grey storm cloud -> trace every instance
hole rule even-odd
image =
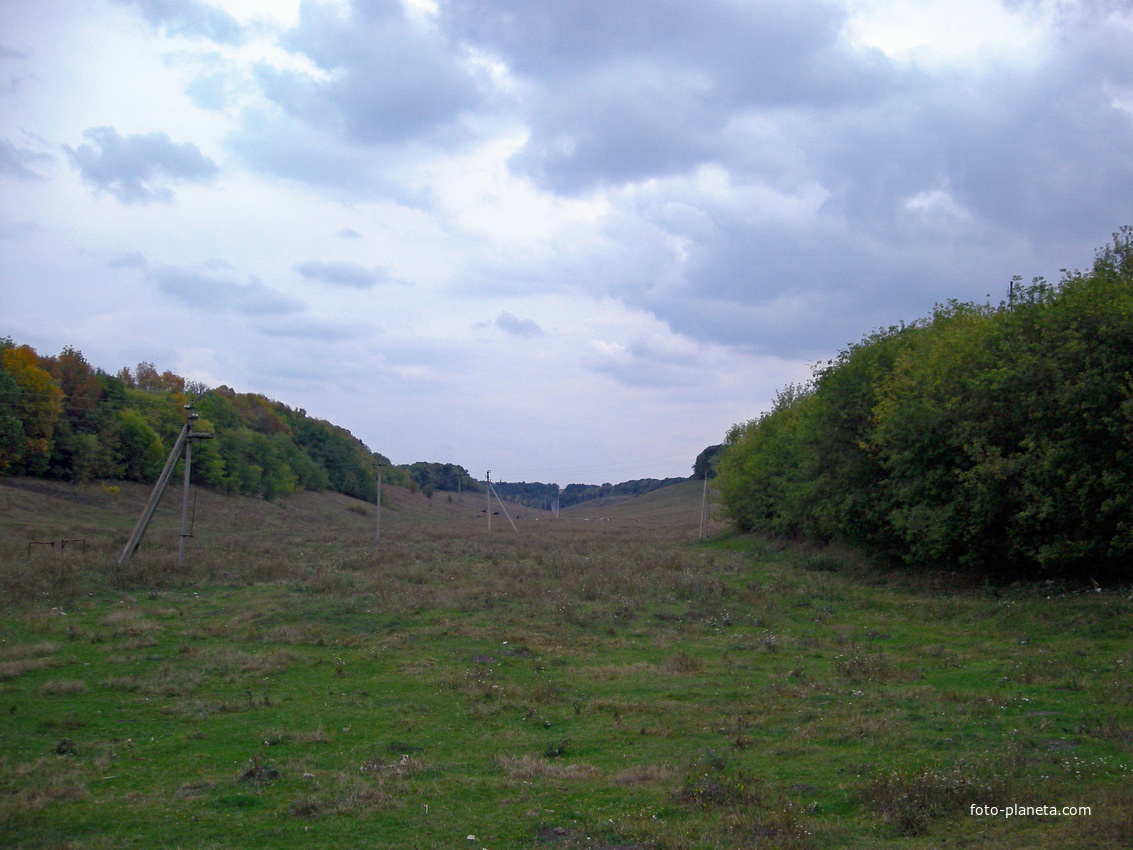
[[[502,62],[525,86],[514,107],[531,131],[511,166],[548,190],[573,194],[695,175],[700,168],[716,168],[726,191],[696,195],[677,182],[612,195],[616,205],[603,230],[614,249],[590,279],[693,337],[808,358],[871,327],[920,314],[945,297],[980,299],[1027,266],[1058,267],[1133,217],[1133,64],[1129,60],[1129,29],[1107,4],[1083,3],[1028,62],[925,69],[856,47],[844,38],[845,4],[812,0],[791,4],[664,0],[529,2],[522,0],[440,0],[439,26]],[[681,259],[670,256],[673,243],[681,245]],[[677,205],[681,216],[661,214]]]
[[[150,270],[146,275],[158,285],[159,291],[188,305],[206,312],[232,313],[255,317],[274,316],[302,312],[304,304],[271,289],[253,276],[245,285],[221,272],[225,271],[226,263],[211,263],[202,270],[172,266],[164,266]]]
[[[367,268],[359,265],[340,262],[307,261],[294,265],[295,271],[308,281],[318,281],[344,287],[366,289],[388,281],[388,273],[382,268]]]
[[[168,35],[178,35],[202,38],[220,43],[239,44],[244,40],[241,25],[225,11],[199,0],[115,0],[121,4],[136,7],[153,26],[161,29]]]
[[[308,1],[279,45],[315,66],[259,64],[253,78],[269,102],[246,109],[227,144],[258,169],[358,198],[382,197],[433,213],[437,203],[427,188],[407,190],[397,168],[402,152],[454,146],[479,127],[522,126],[527,139],[510,161],[511,170],[553,194],[578,195],[602,191],[612,207],[599,224],[602,243],[589,254],[562,247],[550,263],[529,269],[513,258],[482,255],[466,273],[488,281],[519,281],[514,290],[578,289],[618,297],[694,337],[787,356],[812,357],[873,327],[922,314],[937,300],[983,298],[1015,274],[1045,273],[1082,257],[1133,215],[1133,82],[1129,27],[1110,0],[1059,4],[1061,18],[1026,62],[986,62],[977,57],[933,67],[893,59],[846,38],[847,4],[831,0],[784,3],[725,0],[441,0],[424,22],[408,15],[399,0]],[[203,4],[147,0],[136,5],[155,26],[187,26]],[[113,182],[83,173],[89,183],[131,198],[162,199],[157,181]],[[219,77],[196,84],[197,102],[219,105],[227,82]],[[342,285],[366,285],[367,277],[338,276],[311,265],[304,277]],[[697,191],[694,183],[706,169],[718,176],[716,190]]]
[[[164,183],[169,182],[209,182],[219,174],[219,167],[190,142],[176,143],[165,132],[120,136],[114,127],[94,127],[84,131],[85,142],[77,148],[63,145],[73,166],[77,168],[85,182],[96,190],[108,192],[124,204],[157,202],[170,203],[173,199],[173,192]]]
[[[282,39],[285,47],[310,59],[324,74],[317,77],[298,71],[260,65],[256,74],[265,95],[290,114],[349,141],[365,144],[396,144],[425,137],[442,136],[464,112],[477,108],[483,99],[480,77],[454,48],[435,33],[409,21],[399,0],[370,0],[352,5],[352,14],[344,17],[335,5],[312,2],[302,4],[298,26]]]
[[[452,32],[498,58],[531,87],[524,106],[532,131],[527,147],[516,159],[516,165],[549,189],[569,191],[690,170],[700,163],[734,158],[726,129],[753,109],[816,108],[871,97],[892,72],[871,57],[852,54],[838,36],[846,14],[840,6],[827,2],[737,4],[730,2],[687,3],[680,0],[628,0],[619,4],[581,0],[551,5],[508,0],[448,0],[442,3],[442,21]]]

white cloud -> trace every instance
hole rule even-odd
[[[923,220],[964,223],[970,222],[973,218],[971,213],[955,200],[951,194],[945,189],[937,188],[928,190],[923,190],[906,199],[903,204],[904,209]]]
[[[1006,58],[1031,60],[1046,35],[1050,12],[1043,9],[1047,4],[1017,4],[1014,11],[1008,10],[1000,0],[950,0],[946,3],[939,0],[850,0],[846,32],[853,41],[861,46],[878,49],[898,60],[932,64],[955,63],[977,59]]]

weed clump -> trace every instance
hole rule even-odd
[[[596,766],[585,763],[567,763],[537,758],[529,755],[519,756],[499,756],[496,761],[504,770],[510,779],[528,782],[543,779],[588,780],[600,778],[603,772]]]
[[[719,841],[742,842],[742,846],[756,848],[769,847],[801,850],[814,846],[811,834],[804,824],[804,813],[797,804],[715,751],[709,750],[699,754],[686,769],[676,796],[677,801],[688,808],[714,813],[716,817],[711,820],[714,844],[719,845]]]
[[[274,765],[263,763],[258,756],[254,756],[247,767],[237,777],[237,782],[249,783],[257,786],[266,784],[279,778],[280,774]]]
[[[75,695],[87,692],[87,687],[86,683],[80,680],[70,679],[60,679],[56,680],[48,680],[41,685],[39,690],[41,694],[57,696]]]
[[[734,767],[727,758],[710,750],[699,754],[685,771],[677,798],[682,804],[696,808],[719,806],[733,807],[753,804],[757,802],[758,781],[743,771]]]
[[[372,815],[387,809],[397,801],[391,795],[367,780],[338,775],[329,787],[310,793],[304,794],[292,801],[287,808],[289,814],[296,818],[311,819],[332,816],[347,816]]]
[[[865,804],[895,828],[899,835],[908,837],[924,835],[936,820],[962,811],[971,805],[991,799],[1008,799],[1012,777],[1003,771],[1003,765],[960,764],[946,769],[928,767],[910,771],[896,771],[875,778],[853,796],[854,800]]]

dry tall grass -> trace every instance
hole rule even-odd
[[[417,612],[438,608],[527,607],[540,614],[549,612],[578,625],[611,619],[628,623],[659,598],[711,598],[725,595],[713,556],[675,552],[673,542],[696,539],[699,519],[699,489],[694,486],[667,488],[614,511],[577,507],[555,519],[547,512],[531,510],[515,530],[497,520],[489,534],[481,500],[469,494],[449,502],[441,493],[430,499],[398,488],[385,487],[380,546],[375,546],[375,507],[333,493],[304,493],[277,503],[200,491],[195,493],[195,520],[184,566],[177,563],[181,493],[168,490],[140,550],[121,569],[114,564],[146,495],[144,486],[121,485],[116,494],[103,487],[0,477],[0,595],[10,603],[29,602],[65,605],[82,595],[114,587],[121,590],[216,584],[298,583],[311,592],[365,598],[380,610]],[[124,616],[114,628],[142,634],[161,625]],[[85,540],[85,549],[58,545],[65,538]],[[36,542],[57,541],[54,547],[27,547]]]

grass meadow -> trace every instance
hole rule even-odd
[[[278,848],[282,847],[529,848],[1080,848],[1133,846],[1133,590],[1091,584],[990,586],[948,573],[909,575],[880,570],[847,550],[806,548],[728,532],[720,525],[698,542],[700,488],[694,481],[622,503],[549,514],[510,507],[518,529],[496,515],[489,535],[481,497],[385,490],[380,547],[374,548],[375,507],[332,494],[303,494],[277,503],[199,492],[185,566],[176,565],[180,493],[169,493],[137,557],[120,571],[110,569],[148,495],[145,487],[78,486],[0,478],[0,846],[19,848]]]

